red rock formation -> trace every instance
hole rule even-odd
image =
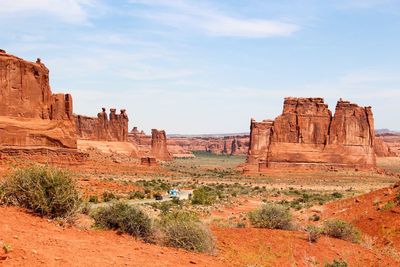
[[[191,152],[196,151],[202,151],[211,153],[216,154],[239,155],[246,155],[248,151],[249,141],[249,135],[238,135],[236,136],[206,136],[208,137],[200,136],[188,136],[170,137],[167,142],[169,151],[176,157],[193,157]]]
[[[146,135],[144,131],[138,131],[137,127],[134,127],[128,134],[128,140],[138,145],[149,146],[150,148],[151,144],[151,136]]]
[[[257,170],[261,171],[267,168],[329,166],[360,167],[366,168],[375,166],[374,139],[374,125],[371,107],[363,108],[349,102],[340,100],[337,104],[335,114],[333,118],[322,98],[285,98],[283,113],[273,121],[256,122],[252,119],[251,124],[250,146],[247,161],[250,166],[255,166]]]
[[[104,107],[102,111],[98,113],[97,118],[78,115],[76,117],[76,124],[78,136],[81,139],[87,140],[102,141],[117,141],[124,142],[128,141],[128,117],[126,113],[125,109],[121,109],[120,114],[116,114],[116,109],[110,109],[110,114],[109,119]]]
[[[151,149],[151,153],[155,158],[166,161],[171,160],[172,160],[172,156],[169,152],[167,148],[167,140],[165,131],[163,130],[160,131],[156,129],[152,129]]]
[[[383,141],[384,146],[386,146],[386,148],[379,148],[380,144],[378,139],[378,145],[376,141],[375,143],[375,147],[377,150],[377,154],[378,156],[382,156],[384,155],[380,155],[380,149],[386,150],[390,150],[390,155],[386,155],[389,156],[395,156],[399,157],[400,155],[400,133],[393,132],[395,133],[385,133],[377,134],[376,137]],[[381,153],[385,153],[387,152],[383,152]]]
[[[384,139],[380,137],[376,137],[375,139],[374,146],[374,150],[377,157],[395,157],[397,156],[395,152],[391,150],[391,148],[385,143]]]
[[[158,166],[158,164],[156,160],[156,158],[152,157],[142,157],[141,160],[141,165],[150,167],[154,166]]]
[[[72,97],[68,94],[52,94],[49,83],[49,71],[39,59],[35,63],[26,61],[20,58],[7,54],[3,49],[0,53],[0,146],[10,152],[10,148],[17,149],[23,147],[26,152],[31,148],[43,148],[47,147],[69,149],[76,152],[77,144],[76,139],[75,122],[72,115]]]

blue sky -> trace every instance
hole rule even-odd
[[[281,113],[284,96],[324,97],[333,111],[338,98],[373,107],[376,128],[388,128],[399,130],[400,74],[400,0],[275,0],[214,1],[210,0],[133,0],[117,1],[95,0],[0,0],[0,49],[32,61],[39,57],[50,69],[52,92],[72,92],[75,113],[95,116],[101,107],[126,108],[130,119],[130,127],[137,126],[147,132],[152,128],[164,129],[169,133],[219,133],[248,131],[250,118],[258,119],[274,118]]]

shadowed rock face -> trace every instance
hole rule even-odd
[[[111,108],[109,117],[105,108],[102,108],[102,111],[98,113],[97,117],[89,117],[80,115],[76,116],[76,122],[77,132],[80,139],[88,140],[101,141],[115,141],[126,142],[128,139],[128,117],[126,113],[125,109],[121,109],[120,114],[116,114],[116,109]]]
[[[26,61],[22,59],[5,53],[2,49],[0,52],[0,143],[2,146],[29,147],[51,147],[68,148],[77,149],[75,125],[73,118],[72,97],[68,94],[52,94],[49,83],[49,71],[39,58],[35,63]]]
[[[256,122],[252,119],[251,124],[250,146],[248,154],[247,163],[254,166],[260,171],[267,168],[282,167],[311,167],[334,166],[370,168],[376,165],[374,149],[374,124],[372,112],[370,107],[360,107],[347,101],[338,100],[334,117],[322,98],[285,98],[283,113],[273,121]]]
[[[152,129],[151,148],[151,152],[152,156],[158,159],[166,161],[171,160],[172,160],[172,156],[169,152],[167,148],[167,140],[165,131],[163,130],[160,131],[156,129]]]

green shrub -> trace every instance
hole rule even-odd
[[[146,241],[149,241],[152,233],[152,224],[151,220],[148,215],[138,208],[121,202],[117,202],[109,206],[100,208],[92,216],[94,219],[97,226],[105,228],[117,230],[121,232],[127,233],[133,236],[141,238]]]
[[[89,197],[88,203],[89,202],[94,203],[98,203],[99,201],[98,196],[96,195],[92,195],[90,196]]]
[[[199,221],[195,215],[191,213],[185,212],[175,212],[166,214],[162,217],[160,222],[162,231],[164,236],[164,240],[163,243],[169,246],[181,248],[191,251],[205,252],[212,253],[214,249],[214,239],[211,233],[207,227]]]
[[[143,192],[139,191],[133,191],[129,193],[129,199],[143,199],[145,198],[145,194]]]
[[[335,260],[331,263],[327,263],[326,262],[325,267],[346,267],[348,266],[347,262],[340,260],[333,259]]]
[[[336,219],[331,219],[333,220],[328,220],[324,222],[323,230],[324,234],[328,235],[328,236],[345,240],[353,242],[359,242],[361,234],[360,234],[359,230],[352,225],[344,221]]]
[[[69,173],[63,170],[51,167],[35,165],[30,167],[19,169],[7,177],[0,187],[2,194],[2,201],[8,204],[17,205],[28,209],[42,216],[48,216],[52,218],[61,217],[67,217],[73,214],[79,206],[80,202],[79,194],[76,185],[75,181],[71,178]]]
[[[237,222],[236,225],[237,228],[245,228],[246,226],[247,225],[243,222]]]
[[[316,214],[314,214],[308,218],[310,219],[308,220],[313,221],[319,221],[320,220],[320,216]]]
[[[111,192],[107,191],[104,191],[102,195],[102,198],[103,202],[108,202],[117,198],[115,194]]]
[[[342,198],[343,196],[341,193],[337,192],[333,192],[332,195],[332,197],[337,198]]]
[[[288,209],[281,205],[276,204],[272,203],[265,203],[260,209],[253,211],[249,213],[249,218],[251,222],[254,226],[262,228],[279,229],[289,229],[292,227],[291,220],[292,220],[291,215]]]
[[[382,206],[381,211],[385,211],[390,210],[396,206],[397,205],[394,201],[390,201],[388,202],[384,205]]]
[[[318,240],[320,236],[322,231],[319,227],[312,225],[307,225],[305,231],[307,232],[308,236],[308,240],[313,243],[317,241]]]
[[[207,205],[211,205],[215,202],[216,198],[216,196],[209,187],[201,187],[199,188],[194,190],[193,193],[192,200],[192,204]]]

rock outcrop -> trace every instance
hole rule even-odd
[[[120,114],[116,114],[116,109],[111,108],[109,117],[105,108],[102,108],[102,111],[98,113],[97,117],[90,117],[79,115],[76,116],[76,127],[79,138],[84,140],[103,141],[113,141],[126,142],[128,139],[128,117],[126,113],[125,109],[121,109]]]
[[[140,155],[144,158],[154,158],[158,160],[169,161],[173,159],[172,155],[169,151],[167,145],[167,139],[165,131],[163,130],[152,129],[152,135],[150,136],[145,134],[144,131],[139,131],[135,126],[128,135],[128,139],[130,143],[134,144],[138,149],[140,151]]]
[[[376,139],[375,140],[375,149],[378,156],[380,156],[385,157],[383,156],[390,157],[395,156],[400,157],[400,133],[381,133],[383,134],[378,134]],[[380,141],[383,141],[383,147],[380,142]]]
[[[374,146],[375,153],[377,157],[395,157],[397,156],[395,152],[391,150],[391,149],[384,140],[384,139],[380,137],[376,137],[375,139]]]
[[[261,122],[251,121],[250,147],[248,153],[247,164],[255,169],[261,171],[271,168],[304,167],[343,167],[366,168],[374,167],[376,163],[374,148],[374,122],[371,107],[360,107],[347,101],[339,100],[337,104],[334,117],[322,98],[285,98],[283,113],[273,121],[267,120]]]
[[[49,84],[49,71],[39,58],[36,62],[29,62],[22,59],[5,53],[2,49],[0,52],[0,146],[2,151],[7,154],[19,154],[15,151],[23,148],[23,154],[27,154],[30,149],[34,149],[36,155],[41,154],[47,147],[52,149],[52,155],[56,155],[59,151],[62,154],[77,153],[77,138],[75,128],[75,121],[73,117],[72,97],[68,94],[53,94]]]
[[[172,156],[169,152],[167,148],[167,140],[165,131],[163,130],[160,131],[156,129],[152,129],[151,148],[151,152],[152,156],[160,160],[162,160],[167,161],[172,160]]]

